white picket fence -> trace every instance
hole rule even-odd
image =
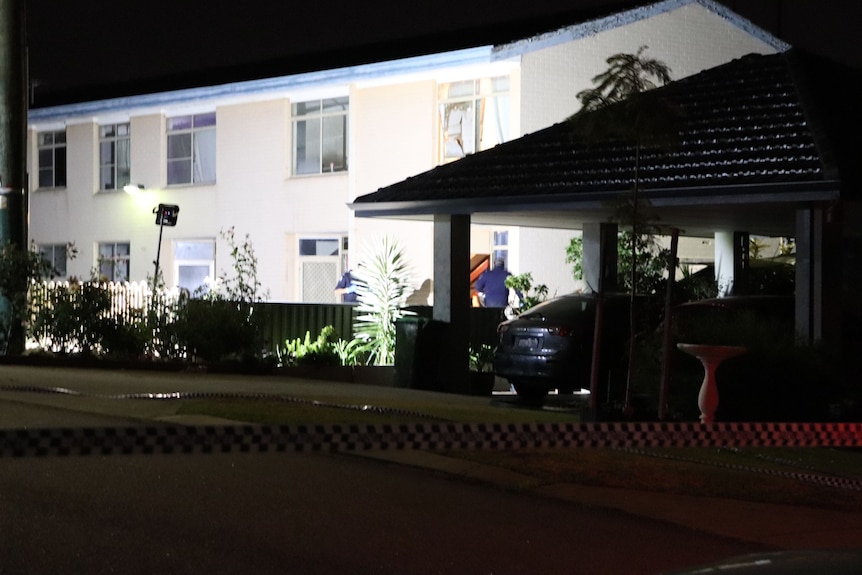
[[[51,302],[55,300],[55,295],[61,298],[74,298],[76,293],[80,293],[84,285],[107,291],[110,295],[110,306],[104,315],[128,323],[143,321],[154,306],[159,306],[159,315],[169,314],[181,295],[179,288],[162,289],[155,293],[148,282],[99,282],[71,283],[67,281],[32,282],[28,295],[31,319],[46,311],[46,306],[51,306]],[[26,344],[28,349],[43,349],[71,353],[80,350],[73,348],[60,350],[49,333],[31,333]]]

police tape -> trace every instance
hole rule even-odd
[[[445,451],[452,450],[515,450],[553,448],[651,448],[676,447],[862,447],[862,423],[685,423],[634,422],[515,424],[432,422],[413,423],[304,425],[225,425],[187,426],[171,424],[115,427],[53,428],[0,430],[0,458],[21,457],[242,453],[286,452],[348,452],[402,450]]]
[[[862,423],[718,423],[678,422],[525,423],[460,423],[443,420],[423,413],[382,406],[325,402],[285,395],[253,393],[176,392],[93,395],[66,388],[16,385],[0,385],[0,391],[95,397],[100,399],[161,401],[191,399],[233,399],[273,401],[406,417],[416,421],[408,423],[306,425],[215,425],[145,424],[125,427],[35,428],[0,430],[0,458],[17,457],[255,452],[318,452],[404,450],[438,451],[483,449],[490,450],[560,448],[764,447],[862,447]]]

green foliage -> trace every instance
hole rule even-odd
[[[566,253],[565,262],[572,265],[572,275],[574,280],[578,281],[583,279],[583,237],[581,236],[571,237],[569,244],[566,248]]]
[[[396,334],[395,321],[411,312],[404,311],[403,306],[409,289],[410,268],[402,250],[394,239],[384,236],[375,238],[361,258],[354,277],[357,285],[356,291],[358,300],[356,321],[354,330],[355,336],[360,341],[363,352],[367,354],[369,364],[378,365],[394,365]]]
[[[87,282],[73,282],[57,285],[49,289],[32,289],[29,334],[35,338],[46,351],[65,354],[74,353],[120,357],[138,357],[144,353],[152,337],[141,310],[132,310],[126,316],[112,312],[112,293],[101,283],[94,278]]]
[[[488,344],[481,344],[478,347],[471,345],[469,351],[469,366],[471,371],[482,373],[489,372],[493,370],[492,364],[495,348]]]
[[[277,349],[279,366],[307,365],[328,366],[347,366],[364,365],[366,360],[362,342],[356,339],[348,341],[341,339],[338,335],[333,326],[329,325],[324,327],[315,339],[311,339],[311,333],[307,331],[305,337],[286,340],[283,348]]]
[[[46,279],[51,273],[50,265],[36,249],[35,244],[31,244],[30,249],[23,249],[8,241],[0,245],[0,303],[0,324],[4,346],[7,354],[18,354],[23,352],[23,325],[27,315],[27,296],[29,287],[32,282]]]
[[[339,340],[333,326],[325,326],[316,339],[312,340],[310,332],[307,331],[304,339],[300,338],[285,341],[284,349],[279,351],[279,365],[307,365],[330,366],[343,365],[336,345]]]
[[[648,46],[641,46],[635,54],[620,53],[610,56],[606,61],[608,69],[592,78],[593,87],[583,90],[576,95],[582,106],[570,119],[576,130],[586,135],[588,140],[594,141],[600,138],[620,139],[633,142],[639,147],[647,144],[670,145],[676,139],[677,110],[651,90],[656,87],[668,83],[671,79],[671,70],[664,62],[643,56]]]
[[[177,311],[177,319],[173,331],[179,344],[187,349],[190,356],[209,362],[232,360],[248,361],[260,357],[264,346],[260,313],[256,312],[254,304],[265,300],[269,295],[262,291],[257,272],[258,261],[248,234],[241,243],[237,241],[233,227],[219,234],[227,244],[233,264],[233,274],[221,273],[215,282],[195,293],[195,297]]]
[[[636,243],[636,263],[638,271],[637,280],[637,293],[650,295],[663,293],[666,283],[666,272],[670,264],[670,250],[660,247],[652,234],[639,234]],[[632,258],[631,254],[632,236],[631,232],[623,231],[618,234],[617,242],[618,258],[618,276],[620,285],[625,292],[631,292],[631,280]],[[572,264],[573,277],[577,280],[582,279],[583,273],[582,263],[583,259],[583,237],[573,237],[566,249],[566,263]]]
[[[524,273],[508,276],[504,282],[506,287],[514,290],[520,295],[519,300],[519,307],[510,310],[515,313],[522,313],[541,303],[547,299],[548,289],[545,284],[533,285],[533,279],[531,273]]]

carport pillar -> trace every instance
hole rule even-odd
[[[583,223],[583,256],[582,267],[585,284],[594,292],[601,293],[616,290],[618,281],[617,269],[618,265],[618,252],[617,247],[618,225],[614,223]]]
[[[438,356],[439,360],[438,373],[442,389],[455,392],[467,392],[469,388],[470,283],[469,247],[470,243],[470,215],[434,215],[434,245],[433,320],[444,323],[446,336],[441,343]]]
[[[836,235],[840,225],[837,214],[821,208],[797,209],[796,224],[796,243],[795,310],[796,334],[798,338],[810,344],[821,340],[839,342],[843,340],[841,303],[842,299],[840,269],[840,240]],[[829,257],[834,257],[836,261],[828,262]]]
[[[717,283],[719,297],[724,297],[735,293],[740,295],[744,280],[744,275],[748,267],[748,254],[749,234],[745,232],[723,232],[715,232],[714,241],[715,279]]]
[[[618,257],[617,243],[618,227],[617,223],[584,223],[583,228],[583,255],[582,268],[585,282],[590,289],[599,295],[617,289],[618,277],[617,271]],[[590,377],[590,412],[588,417],[597,418],[603,398],[607,396],[609,382],[603,380],[604,370],[600,360],[603,329],[603,303],[600,296],[597,303]]]

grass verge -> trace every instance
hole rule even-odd
[[[825,477],[844,478],[862,481],[862,451],[846,449],[803,448],[719,449],[713,448],[626,450],[596,448],[592,449],[537,449],[510,451],[475,450],[442,453],[449,456],[507,469],[532,477],[542,485],[562,482],[615,488],[728,498],[749,501],[862,511],[862,491],[828,485],[819,480]],[[533,423],[578,422],[577,415],[567,413],[494,407],[482,402],[448,401],[445,395],[435,399],[380,399],[374,404],[385,411],[359,409],[354,398],[329,397],[324,405],[249,399],[208,399],[183,401],[177,414],[208,415],[234,421],[263,425],[412,423],[437,419],[465,423]]]

